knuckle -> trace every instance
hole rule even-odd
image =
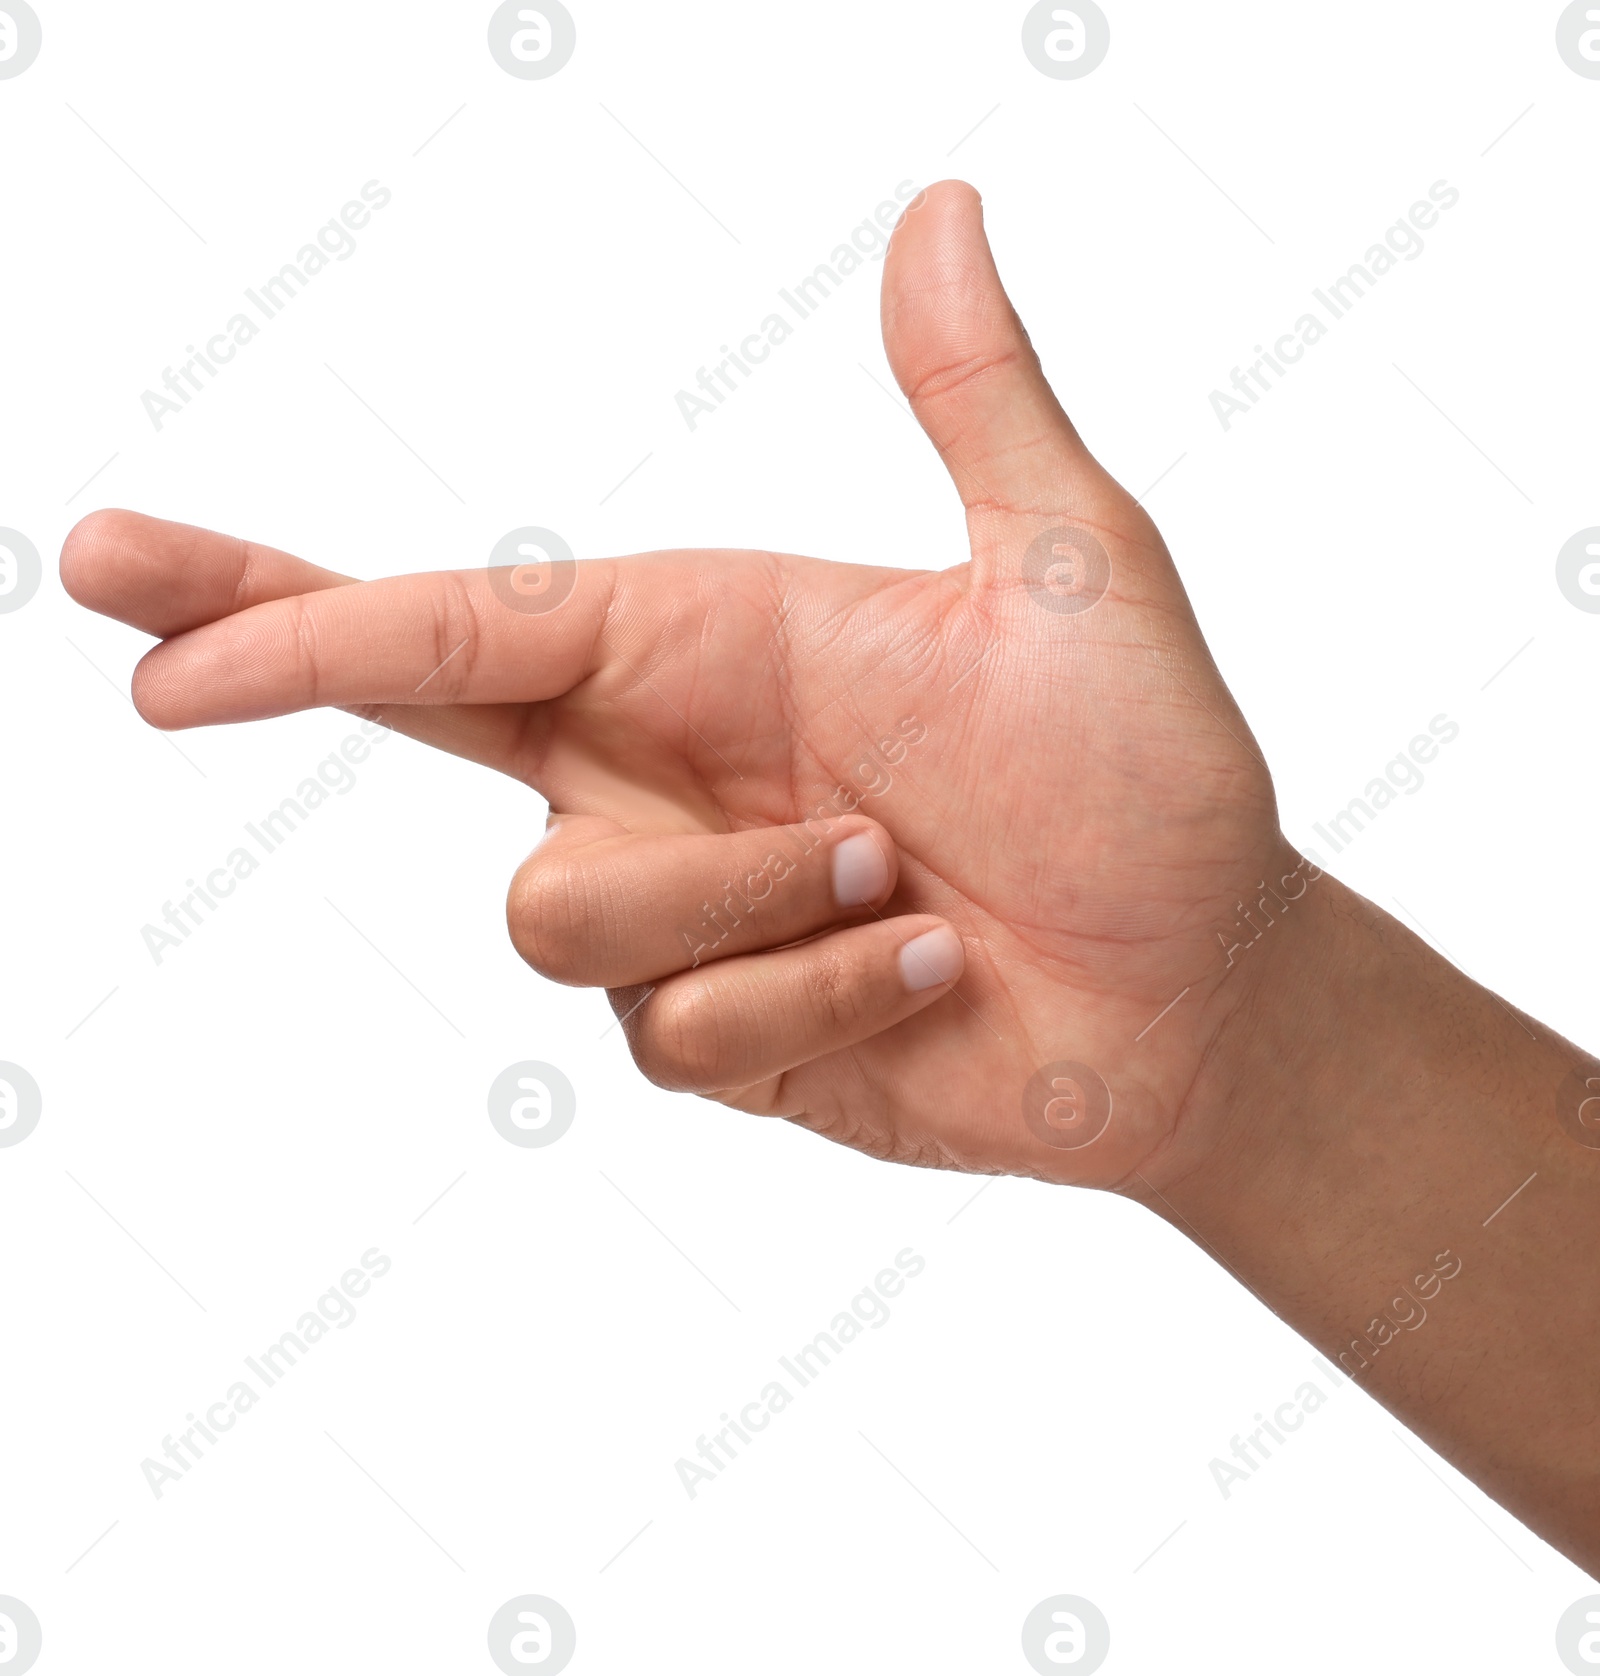
[[[685,985],[662,992],[640,1009],[639,1022],[630,1043],[637,1067],[654,1085],[674,1091],[701,1092],[727,1085],[729,1078],[724,1074],[725,1050],[718,1014],[709,993],[698,985]]]
[[[316,618],[308,603],[307,596],[299,595],[288,604],[293,655],[300,695],[309,707],[320,702],[319,649]]]
[[[585,869],[575,861],[542,861],[536,856],[519,868],[512,881],[507,898],[507,924],[511,940],[519,956],[535,971],[557,982],[574,985],[593,983],[589,953],[594,941],[588,909],[588,883]]]
[[[480,615],[465,577],[459,573],[447,573],[443,583],[432,597],[435,666],[422,683],[435,702],[455,702],[461,700],[469,688],[481,636]]]
[[[227,582],[231,611],[236,612],[246,607],[253,597],[260,568],[260,548],[240,537],[225,537],[226,547],[232,561],[222,572]],[[191,555],[199,548],[200,538],[197,533],[191,546]]]
[[[853,965],[840,951],[819,949],[803,970],[806,1004],[824,1033],[830,1036],[851,1029],[859,1020],[861,1009]]]
[[[1020,344],[1009,343],[1000,348],[986,347],[969,355],[942,359],[922,369],[907,396],[911,403],[943,397],[1008,371],[1027,359]]]

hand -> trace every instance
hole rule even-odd
[[[1168,555],[1147,517],[1091,458],[1054,399],[998,283],[970,188],[946,182],[908,212],[885,257],[883,331],[892,367],[967,507],[971,564],[941,574],[871,569],[754,552],[658,554],[578,565],[570,593],[518,594],[510,571],[351,582],[278,552],[125,513],[97,513],[68,536],[62,574],[73,597],[163,637],[134,677],[139,709],[166,728],[341,705],[526,780],[559,812],[510,890],[510,931],[531,964],[562,981],[607,985],[646,1074],[753,1112],[776,1113],[884,1158],[1121,1188],[1172,1220],[1467,1473],[1583,1564],[1600,1559],[1594,1405],[1600,1272],[1592,1257],[1597,1160],[1582,1113],[1600,1063],[1505,1007],[1371,905],[1301,861],[1279,835],[1268,773],[1208,656]],[[1405,1286],[1430,1267],[1454,1277],[1422,1332]]]
[[[942,573],[850,566],[756,551],[660,553],[584,563],[554,608],[481,569],[359,583],[238,540],[120,512],[92,514],[66,540],[61,575],[73,598],[161,637],[133,679],[137,708],[160,728],[249,720],[325,704],[351,709],[524,780],[550,800],[552,828],[512,881],[508,913],[515,946],[537,970],[566,983],[607,986],[645,1074],[751,1112],[780,1115],[885,1159],[1107,1186],[1154,1180],[1219,1030],[1248,993],[1252,904],[1280,913],[1311,876],[1279,834],[1269,775],[1207,652],[1171,559],[1148,516],[1094,461],[1054,397],[996,275],[973,189],[950,181],[930,189],[902,220],[884,263],[883,332],[890,365],[966,506],[971,563]]]

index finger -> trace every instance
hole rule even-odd
[[[617,577],[613,560],[575,564],[570,593],[545,610],[536,591],[529,609],[519,608],[515,571],[436,572],[355,583],[263,602],[171,638],[146,655],[133,676],[133,700],[144,718],[165,729],[265,718],[312,707],[363,704],[445,705],[534,701],[560,696],[599,668],[604,658],[600,641]]]
[[[80,518],[63,543],[59,572],[65,589],[78,603],[158,637],[169,638],[266,602],[354,584],[355,579],[263,544],[194,526],[124,510],[104,509]],[[353,710],[421,741],[525,780],[529,768],[528,736],[522,711],[489,705],[353,705]]]

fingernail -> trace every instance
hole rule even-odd
[[[941,926],[919,936],[902,946],[899,953],[900,971],[907,990],[917,992],[942,984],[953,983],[960,975],[964,966],[964,950],[960,939],[951,927]]]
[[[874,901],[884,893],[888,883],[888,863],[878,844],[869,833],[861,833],[842,840],[833,851],[832,864],[833,889],[837,904],[842,907],[855,907]]]

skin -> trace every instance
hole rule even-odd
[[[137,708],[163,729],[248,720],[326,704],[352,710],[521,779],[549,799],[551,829],[511,882],[507,923],[518,951],[552,979],[608,987],[638,1064],[653,1081],[793,1122],[887,1160],[1117,1189],[1171,1219],[1485,1488],[1582,1564],[1600,1562],[1600,1269],[1592,1259],[1600,1112],[1572,1071],[1600,1066],[1477,987],[1378,910],[1303,860],[1280,834],[1270,775],[1207,650],[1171,558],[1149,517],[1094,461],[1052,393],[997,277],[972,188],[950,181],[930,189],[905,215],[885,258],[882,331],[891,367],[965,506],[971,562],[939,573],[869,568],[764,552],[672,552],[579,563],[570,593],[522,594],[482,569],[360,583],[255,544],[124,512],[93,513],[66,540],[61,576],[73,598],[160,638],[133,678]],[[1398,1289],[1459,1262],[1395,1332]],[[840,905],[834,880],[845,843],[870,899]],[[1536,1179],[1502,1212],[1483,1220],[1532,1171]]]

